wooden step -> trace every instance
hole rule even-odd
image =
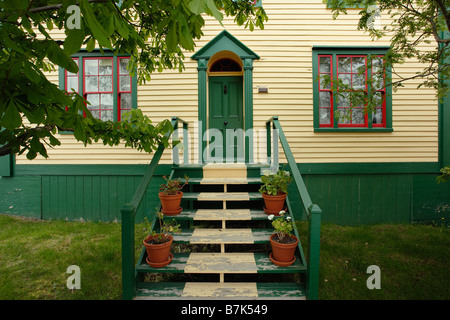
[[[210,164],[206,164],[203,168],[203,178],[223,178],[225,177],[230,178],[247,178],[247,167],[245,164],[233,163],[212,163]]]
[[[198,228],[193,230],[184,230],[179,234],[174,234],[174,241],[179,243],[202,244],[244,244],[267,243],[269,242],[269,237],[273,234],[273,230],[261,229],[240,228],[236,229],[228,229]]]
[[[224,184],[261,184],[261,179],[259,178],[237,177],[239,178],[221,178],[218,177],[214,178],[191,178],[189,179],[189,183],[196,184],[205,184],[209,185]]]
[[[302,273],[306,271],[306,267],[301,262],[297,255],[295,261],[292,265],[285,267],[279,267],[272,263],[267,253],[221,253],[217,252],[211,253],[195,253],[173,253],[173,259],[170,264],[162,268],[151,268],[145,261],[146,258],[145,254],[135,270],[140,273],[190,273],[219,274],[232,273],[236,274],[255,273]]]
[[[183,220],[206,221],[239,221],[262,220],[267,220],[268,216],[263,210],[249,209],[195,209],[193,210],[184,210],[178,215],[174,218],[177,220]]]
[[[242,201],[257,200],[262,199],[262,195],[258,192],[231,192],[227,193],[219,192],[203,192],[197,193],[191,192],[187,192],[183,194],[183,199],[202,201]]]
[[[214,282],[167,282],[165,283],[142,283],[138,284],[136,300],[157,299],[162,299],[166,300],[173,299],[200,299],[219,300],[224,299],[229,300],[236,299],[249,300],[262,299],[267,300],[271,299],[278,300],[306,300],[304,286],[300,283],[277,283],[231,282],[218,283]]]

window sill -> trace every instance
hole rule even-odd
[[[394,132],[393,128],[351,128],[347,127],[343,128],[325,128],[318,127],[320,128],[315,127],[317,128],[314,128],[314,132]]]

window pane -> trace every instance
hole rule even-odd
[[[378,73],[383,71],[383,58],[381,57],[373,57],[372,60],[372,67],[373,73]]]
[[[352,72],[355,73],[359,73],[363,71],[365,69],[363,68],[365,65],[365,58],[363,57],[353,57],[352,60]]]
[[[329,73],[331,72],[330,63],[330,57],[320,57],[320,73]]]
[[[120,76],[119,79],[119,90],[122,91],[130,91],[131,89],[130,76]]]
[[[365,82],[365,74],[354,74],[353,77],[353,89],[358,90],[364,90],[366,89]]]
[[[320,113],[320,117],[319,120],[320,124],[330,124],[331,119],[330,118],[330,109],[328,108],[319,108]]]
[[[330,75],[328,75],[324,74],[326,75],[320,75],[320,89],[330,89],[331,87],[331,80]]]
[[[338,77],[342,82],[344,84],[342,85],[349,86],[351,85],[351,74],[339,74]]]
[[[339,73],[344,72],[351,72],[351,58],[349,57],[339,57],[338,60],[338,71]]]
[[[84,74],[87,75],[98,75],[98,60],[94,59],[85,59],[84,62]]]
[[[98,82],[98,77],[96,76],[88,76],[90,77],[85,77],[85,88],[86,92],[97,92],[99,91]]]
[[[373,77],[373,86],[374,90],[381,90],[383,88],[384,84],[384,80],[382,74],[379,73],[377,74],[374,73],[372,77]]]
[[[122,110],[127,109],[132,109],[132,97],[131,93],[122,93],[120,96],[121,108]]]
[[[113,110],[102,110],[101,115],[101,120],[104,121],[114,121],[114,115]]]
[[[88,103],[88,108],[89,110],[94,109],[98,109],[100,104],[99,95],[100,94],[87,94],[86,96],[86,100],[91,104],[89,105]]]
[[[320,92],[319,95],[319,107],[330,107],[330,103],[331,93],[329,92]]]
[[[102,108],[111,109],[113,108],[113,94],[101,94],[100,96],[101,100],[101,104]]]
[[[112,90],[112,77],[110,76],[101,76],[100,79],[100,84],[99,91],[104,92],[111,92]]]
[[[350,106],[350,102],[349,93],[345,92],[341,93],[340,93],[337,98],[337,107],[340,108],[349,108]]]
[[[131,59],[119,59],[119,73],[122,74],[126,74],[128,75],[129,73],[127,69],[127,66],[130,60]]]
[[[350,109],[339,109],[338,112],[338,123],[341,124],[350,124]]]
[[[352,111],[352,123],[355,124],[364,124],[365,122],[364,110],[359,108],[353,108]]]
[[[99,74],[102,75],[112,75],[112,59],[99,59]]]
[[[78,92],[78,77],[67,77],[66,80],[67,81],[66,86],[66,91],[71,92]]]
[[[383,123],[383,119],[382,110],[377,108],[378,109],[375,109],[372,115],[372,123],[375,124],[381,124]]]

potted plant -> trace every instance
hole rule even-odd
[[[158,194],[161,201],[162,208],[162,212],[166,215],[177,215],[183,210],[180,206],[181,201],[183,194],[181,190],[188,182],[189,179],[187,175],[184,176],[185,181],[184,184],[181,182],[180,178],[176,179],[169,179],[165,176],[162,177],[166,180],[166,183],[160,185],[159,194]]]
[[[173,238],[172,233],[180,233],[180,225],[177,225],[175,219],[167,223],[164,219],[164,215],[162,212],[158,212],[157,215],[159,222],[160,229],[158,233],[154,230],[148,235],[147,235],[143,241],[144,246],[146,249],[147,255],[146,262],[152,267],[159,268],[163,267],[167,265],[172,261],[173,257],[172,253],[170,252],[172,243],[173,243]],[[145,219],[151,231],[151,223],[145,218]]]
[[[262,185],[259,190],[263,197],[265,205],[264,210],[267,214],[271,214],[278,215],[281,210],[287,210],[284,206],[285,200],[286,199],[288,186],[292,179],[288,171],[280,170],[275,174],[270,171],[265,171],[263,176],[261,176]]]
[[[279,214],[279,218],[274,215],[269,215],[269,220],[272,220],[272,225],[275,229],[275,233],[270,236],[270,243],[272,248],[272,252],[269,256],[270,260],[275,264],[279,266],[289,266],[295,262],[295,258],[294,254],[299,241],[297,237],[290,234],[294,227],[290,217],[285,215],[285,211],[281,210]]]

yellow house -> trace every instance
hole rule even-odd
[[[205,17],[204,37],[196,43],[195,51],[185,53],[185,70],[154,73],[150,82],[140,85],[127,71],[128,56],[84,50],[72,56],[79,66],[79,74],[72,74],[62,69],[47,76],[63,90],[76,90],[90,102],[89,109],[95,117],[105,120],[120,120],[124,112],[138,108],[155,122],[171,119],[182,144],[149,154],[122,147],[109,148],[99,143],[85,147],[69,133],[59,132],[61,146],[48,151],[49,159],[37,158],[30,162],[23,156],[1,160],[0,212],[44,219],[107,221],[122,220],[123,291],[125,300],[134,298],[138,290],[142,297],[265,298],[282,297],[318,299],[320,221],[346,225],[425,222],[450,217],[450,186],[435,182],[441,168],[450,164],[450,107],[448,98],[438,102],[432,89],[417,89],[418,81],[411,81],[395,92],[389,87],[368,88],[368,79],[384,80],[381,58],[391,45],[388,37],[374,42],[366,33],[357,30],[358,10],[349,10],[349,14],[333,21],[331,11],[322,0],[262,0],[257,3],[263,6],[269,18],[264,29],[251,31],[235,25],[232,19],[225,18],[222,25],[212,18]],[[154,217],[155,206],[167,214],[175,214],[161,207],[157,194],[166,174],[174,178],[188,174],[189,182],[177,215],[184,229],[174,240],[182,243],[217,245],[219,252],[171,254],[162,272],[218,276],[218,282],[141,283],[142,274],[155,271],[144,249],[135,267],[134,221],[141,222],[147,216]],[[308,259],[304,255],[301,244],[296,247],[295,258],[279,268],[272,264],[274,256],[258,252],[228,252],[228,245],[253,245],[266,244],[272,231],[241,227],[248,222],[264,222],[275,213],[262,206],[262,195],[257,192],[265,169],[285,169],[294,179],[282,208],[294,220],[308,218],[310,223]],[[340,97],[323,81],[326,77],[337,78],[364,92],[376,90],[377,104],[373,112],[365,113],[363,106],[353,106],[349,118],[338,117],[338,113],[350,109],[350,101]],[[263,282],[226,282],[228,276],[297,273],[306,275],[306,284]],[[395,67],[394,80],[413,75],[423,66],[415,60]],[[203,229],[195,227],[196,220],[219,223],[218,227]],[[391,22],[389,16],[381,15],[374,25],[380,27]],[[372,59],[372,67],[363,75],[357,71]],[[230,219],[242,228],[230,228]],[[431,45],[420,50],[434,50]]]
[[[80,74],[74,75],[61,70],[47,76],[67,91],[76,86],[90,101],[92,114],[105,119],[120,119],[122,113],[132,108],[139,108],[156,123],[177,116],[189,124],[188,148],[179,152],[188,154],[187,162],[198,165],[226,156],[226,134],[221,141],[212,139],[217,132],[230,131],[242,145],[236,144],[230,161],[257,164],[267,164],[266,121],[273,116],[278,117],[296,162],[307,184],[313,200],[323,208],[325,221],[349,224],[415,221],[439,219],[442,213],[448,214],[448,190],[433,181],[440,168],[449,163],[446,101],[439,104],[432,89],[417,89],[418,81],[411,81],[395,93],[389,88],[379,92],[380,104],[375,113],[365,114],[362,109],[353,108],[351,119],[339,119],[334,115],[348,107],[348,102],[335,100],[329,89],[322,87],[317,79],[325,75],[335,75],[354,82],[359,81],[354,71],[357,65],[367,63],[367,56],[383,55],[389,46],[389,37],[374,42],[365,32],[356,30],[359,10],[349,10],[348,14],[333,21],[331,10],[320,0],[301,1],[289,0],[284,1],[264,0],[262,4],[269,18],[264,29],[251,31],[235,25],[231,19],[225,18],[222,25],[208,16],[203,38],[197,42],[194,52],[186,52],[185,71],[167,71],[153,74],[151,81],[141,85],[128,75],[125,68],[127,57],[102,56],[99,52],[81,52],[73,57],[80,65]],[[24,194],[27,189],[37,190],[35,196],[11,206],[4,203],[3,212],[17,213],[22,212],[41,218],[66,217],[70,219],[112,220],[133,191],[121,190],[121,186],[142,175],[152,156],[122,147],[109,148],[99,143],[85,147],[68,134],[60,133],[62,145],[49,151],[49,159],[38,158],[30,162],[22,155],[15,159],[14,178],[3,179],[4,191]],[[410,61],[396,67],[396,74],[403,76],[413,75],[420,66],[417,62]],[[162,175],[173,162],[172,150],[167,149],[163,154],[158,170]],[[377,23],[382,26],[390,23],[390,17],[382,15]],[[279,144],[279,163],[287,163]],[[377,71],[372,69],[367,76],[375,76]],[[81,207],[70,207],[71,201]],[[98,199],[105,203],[99,207]],[[352,190],[351,196],[345,190]]]

